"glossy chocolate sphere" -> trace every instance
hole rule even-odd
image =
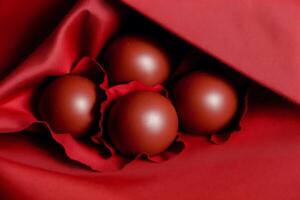
[[[69,133],[75,137],[80,137],[86,135],[89,131],[95,121],[97,97],[97,86],[93,82],[86,78],[80,76],[72,75],[68,75],[56,79],[47,86],[43,92],[41,97],[40,102],[39,108],[42,119],[46,121],[50,126],[52,130],[58,133]]]
[[[222,78],[215,75],[202,72],[195,72],[188,75],[175,84],[175,87],[173,93],[173,100],[179,117],[180,123],[184,130],[191,133],[200,134],[212,134],[218,132],[231,122],[237,110],[238,104],[238,96],[233,86],[229,82]]]
[[[160,84],[164,82],[168,79],[170,72],[170,61],[169,57],[163,48],[153,41],[147,38],[141,36],[133,35],[125,35],[114,40],[110,45],[105,53],[104,60],[104,65],[108,73],[110,80],[113,84],[127,83],[134,80],[142,82],[145,84],[150,85]]]
[[[114,146],[122,153],[129,156],[136,155],[140,153],[147,153],[150,155],[154,155],[164,151],[169,147],[176,137],[178,128],[178,120],[175,108],[167,98],[155,92],[138,91],[136,92],[130,93],[122,97],[113,105],[109,115],[108,124],[108,133]]]

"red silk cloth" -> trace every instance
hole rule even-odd
[[[206,138],[184,135],[187,147],[181,154],[166,162],[158,164],[137,160],[119,171],[99,173],[92,171],[85,166],[68,158],[62,148],[52,138],[47,130],[42,132],[28,131],[20,131],[36,120],[31,105],[32,94],[42,80],[47,77],[65,74],[71,72],[80,60],[87,56],[93,59],[101,52],[103,46],[119,26],[120,9],[108,1],[102,0],[69,1],[51,0],[40,1],[36,0],[23,1],[12,0],[0,2],[0,134],[0,199],[7,199],[185,199],[299,199],[300,168],[300,107],[259,86],[254,86],[250,89],[248,111],[241,123],[242,129],[223,145],[212,145]],[[299,20],[299,6],[297,1],[242,1],[238,3],[221,1],[180,1],[176,3],[168,1],[140,1],[128,0],[127,3],[183,38],[212,54],[240,72],[272,90],[300,103],[299,64],[299,26],[295,26]],[[164,10],[168,4],[168,11]]]

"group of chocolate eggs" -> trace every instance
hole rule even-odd
[[[132,156],[141,153],[146,153],[150,155],[155,155],[164,151],[173,143],[177,136],[179,128],[186,132],[201,135],[213,134],[225,128],[232,120],[238,110],[238,96],[235,87],[226,79],[217,75],[203,71],[194,71],[182,77],[170,86],[170,99],[157,92],[145,91],[136,91],[125,95],[116,100],[112,105],[106,116],[105,132],[113,146],[123,155]],[[99,105],[100,104],[98,87],[92,80],[76,75],[66,75],[57,78],[45,87],[40,100],[39,109],[41,118],[47,122],[53,131],[60,133],[69,133],[74,137],[79,138],[88,134],[93,126],[98,121]],[[167,83],[171,75],[171,59],[167,51],[159,44],[153,40],[144,36],[129,34],[119,37],[111,42],[104,53],[103,64],[112,85],[125,84],[131,81],[138,81],[149,86]]]

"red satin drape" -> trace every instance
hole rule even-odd
[[[122,0],[143,14],[158,22],[160,24],[199,48],[203,49],[228,64],[233,68],[275,91],[287,96],[292,100],[300,104],[300,72],[299,67],[300,63],[300,59],[298,55],[300,51],[300,40],[299,36],[300,32],[299,22],[300,18],[299,0],[243,0],[239,1],[231,0],[206,0],[194,1],[196,0],[178,1],[174,4],[172,0],[167,0],[163,1],[159,0],[146,1],[134,0]]]
[[[214,145],[208,142],[206,138],[185,135],[186,147],[183,153],[166,162],[158,164],[137,160],[119,171],[101,173],[92,171],[87,167],[68,158],[61,146],[55,142],[47,131],[41,132],[20,131],[36,119],[31,109],[31,94],[41,80],[47,76],[68,73],[83,56],[96,57],[105,43],[118,27],[120,10],[103,0],[70,1],[48,0],[43,1],[31,0],[22,2],[15,0],[0,1],[0,75],[0,199],[136,199],[243,199],[247,200],[268,199],[300,199],[300,193],[298,189],[300,182],[300,109],[298,105],[290,103],[286,99],[256,85],[249,90],[249,109],[242,121],[242,128],[240,132],[232,135],[232,139],[221,145]],[[283,94],[296,93],[288,97],[297,101],[300,90],[296,84],[298,73],[297,52],[299,38],[295,36],[298,29],[295,25],[297,17],[290,17],[290,24],[272,17],[267,25],[249,26],[249,33],[259,41],[259,53],[252,55],[258,60],[245,56],[256,51],[257,46],[249,44],[245,45],[245,37],[236,37],[231,52],[226,49],[229,45],[215,39],[212,29],[206,28],[205,41],[188,38],[223,60],[227,61],[231,66],[263,84]],[[289,16],[288,9],[292,6],[297,6],[297,1],[283,1],[280,9],[275,6],[266,6],[261,9],[256,1],[242,1],[242,3],[230,5],[231,23],[227,20],[218,31],[218,36],[223,34],[228,43],[231,39],[228,32],[245,34],[235,22],[252,23],[257,15],[247,15],[240,19],[241,12],[250,8],[254,10],[258,9],[263,14],[278,10]],[[265,42],[276,33],[277,29],[289,31],[276,35],[284,45],[287,38],[291,46],[281,46],[274,42]],[[170,8],[165,14],[183,19],[187,10],[182,6],[183,13],[179,14]],[[216,21],[219,15],[209,15],[211,18],[203,18],[207,24]],[[268,31],[261,33],[261,28],[274,27]],[[272,82],[263,82],[274,73]],[[201,24],[190,22],[201,31]],[[281,73],[278,68],[287,69],[286,73]],[[236,53],[235,44],[239,47],[240,53]],[[203,6],[198,9],[204,12],[207,7]],[[139,8],[137,1],[130,1]],[[180,1],[183,5],[188,5],[187,1]],[[203,5],[211,5],[206,1],[202,1]],[[188,34],[181,32],[180,34],[187,38]],[[156,8],[157,16],[162,10]],[[168,22],[160,19],[163,25]],[[219,5],[218,1],[209,1]],[[275,62],[269,62],[270,57]],[[169,21],[172,26],[176,23]],[[194,32],[189,30],[190,35]]]

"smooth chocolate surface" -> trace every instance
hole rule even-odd
[[[130,93],[122,97],[113,105],[109,115],[108,124],[108,133],[114,146],[122,153],[129,156],[136,155],[140,153],[147,153],[150,155],[155,155],[167,149],[177,136],[178,126],[178,118],[175,109],[169,100],[165,97],[158,93],[143,91],[139,91]]]
[[[169,57],[165,50],[157,43],[150,39],[146,37],[135,35],[124,35],[114,40],[109,46],[105,53],[104,60],[104,66],[108,73],[110,80],[113,84],[127,83],[131,81],[139,81],[152,86],[152,85],[164,83],[169,77],[170,71],[171,66]]]
[[[202,72],[194,72],[184,77],[175,84],[173,95],[173,101],[177,111],[181,125],[185,131],[196,134],[211,134],[216,133],[228,125],[236,113],[238,105],[238,96],[233,86],[229,82],[222,78],[215,75]]]
[[[75,137],[80,137],[86,135],[90,129],[92,125],[95,120],[97,99],[97,86],[93,82],[86,78],[80,76],[72,75],[68,75],[56,79],[47,86],[43,92],[41,97],[40,102],[39,108],[42,119],[46,121],[50,126],[52,130],[58,133],[69,133]]]

